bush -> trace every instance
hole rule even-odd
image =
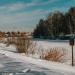
[[[33,54],[35,53],[35,49],[36,43],[33,43],[32,39],[25,37],[19,37],[17,38],[17,42],[16,46],[19,53],[23,53],[28,54],[28,53]]]
[[[50,59],[50,61],[63,62],[64,61],[65,53],[65,49],[61,48],[52,48],[47,52],[42,54],[41,57],[41,58],[49,61]]]

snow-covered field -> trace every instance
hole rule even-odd
[[[4,71],[5,72],[11,72],[9,71],[13,72],[17,71],[15,72],[23,72],[19,74],[18,73],[15,75],[75,75],[75,67],[70,67],[72,66],[64,63],[60,63],[48,61],[38,59],[30,57],[25,56],[18,53],[15,53],[16,49],[15,46],[11,46],[11,45],[8,47],[6,47],[6,45],[1,43],[0,46],[0,72]],[[55,41],[45,40],[47,41],[41,40],[37,40],[36,43],[37,43],[37,47],[40,47],[44,49],[55,48],[64,48],[66,49],[68,54],[67,55],[70,59],[69,59],[71,63],[71,47],[72,46],[70,46],[68,41]],[[75,45],[74,47],[74,56],[75,54]],[[25,73],[25,74],[23,73],[24,71]],[[12,73],[11,75],[13,75]]]
[[[37,42],[37,47],[43,49],[44,50],[48,50],[52,48],[57,48],[62,49],[62,47],[65,51],[66,53],[65,60],[66,58],[66,62],[64,63],[71,64],[72,59],[71,61],[72,53],[72,48],[69,44],[69,40],[35,40],[36,44]],[[75,44],[74,46],[74,61],[75,59]],[[39,50],[39,52],[40,52],[40,51]]]
[[[42,49],[43,50],[48,50],[52,48],[59,48],[59,49],[63,48],[65,50],[66,54],[66,58],[69,62],[67,63],[70,64],[71,63],[72,49],[70,45],[69,46],[69,41],[67,40],[34,40],[34,41],[36,44],[37,49],[36,47],[35,49],[40,51],[38,51],[40,55]],[[17,51],[15,46],[10,45],[9,47],[6,47],[6,44],[0,44],[0,48],[2,49],[3,47],[3,51],[5,47],[5,50],[10,51],[16,52]],[[39,57],[36,53],[33,57],[39,58]],[[74,46],[74,58],[75,56],[75,44]]]

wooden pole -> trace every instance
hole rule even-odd
[[[72,66],[74,66],[73,59],[73,44],[72,47]]]

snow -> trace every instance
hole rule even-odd
[[[20,72],[18,71],[25,72],[31,73],[27,75],[51,75],[49,74],[54,75],[75,75],[75,67],[73,67],[70,65],[63,63],[61,63],[49,61],[38,59],[26,56],[23,54],[24,55],[17,53],[13,52],[17,50],[16,49],[14,46],[5,47],[7,46],[4,44],[0,44],[0,61],[1,59],[0,64],[0,72],[3,71],[13,71],[11,72],[15,71]],[[44,48],[45,49],[60,47],[60,48],[63,47],[61,48],[66,48],[67,49],[70,56],[71,56],[71,47],[69,46],[69,42],[67,41],[61,42],[63,41],[51,41],[48,40],[44,41],[35,41],[37,42],[37,46],[40,47]],[[33,71],[33,73],[30,72]],[[75,45],[74,48],[75,50]],[[19,75],[18,73],[17,75]]]
[[[64,49],[66,53],[66,57],[64,57],[68,60],[64,63],[69,64],[71,64],[72,50],[71,46],[69,44],[69,40],[35,40],[33,41],[37,43],[37,48],[39,49],[40,48],[42,50],[50,50],[52,48],[57,48],[62,49],[63,48]],[[74,55],[75,55],[75,44],[74,46]],[[75,60],[75,56],[74,56],[74,60]],[[40,51],[39,50],[39,52],[40,52]]]
[[[4,65],[0,64],[0,68],[4,67]]]
[[[37,59],[35,59],[33,58],[20,55],[20,54],[7,51],[0,50],[0,53],[5,55],[9,57],[14,59],[19,62],[23,62],[27,63],[25,62],[36,65],[40,67],[49,69],[51,71],[62,73],[69,73],[67,74],[74,73],[75,75],[75,67],[71,67],[71,66],[59,63],[55,62],[48,61]]]
[[[68,63],[70,64],[69,62],[71,62],[70,59],[71,61],[71,55],[72,57],[71,52],[71,46],[69,45],[69,41],[68,40],[62,41],[64,40],[33,40],[33,42],[36,42],[36,48],[37,46],[36,50],[40,50],[38,51],[40,55],[42,49],[43,50],[48,50],[52,48],[64,48],[66,51],[67,55],[66,56],[68,57],[66,57],[68,60],[69,61]],[[2,44],[1,42],[0,47],[0,49],[4,50],[4,49],[8,51],[10,51],[17,52],[16,47],[13,45],[11,45],[7,47],[6,48],[6,44]],[[38,58],[39,58],[39,55],[35,54],[34,56],[31,57]],[[75,45],[74,47],[74,56],[75,54]]]
[[[0,51],[1,53],[0,53],[0,59],[1,60],[0,63],[2,63],[4,65],[4,67],[0,68],[0,73],[1,75],[10,75],[10,73],[12,73],[12,72],[14,73],[17,72],[17,74],[12,74],[12,75],[21,75],[21,72],[23,75],[50,75],[51,74],[51,75],[56,75],[57,74],[57,75],[62,75],[61,73],[58,72],[50,71],[50,70],[48,70],[48,69],[44,68],[42,66],[38,66],[38,65],[33,64],[27,61],[26,59],[21,59],[22,58],[22,56],[20,57],[21,56],[15,53],[15,54],[13,52],[9,52],[9,51],[3,51],[2,50]],[[5,72],[9,74],[4,74]],[[18,58],[17,58],[17,55],[18,55]],[[10,55],[12,56],[10,57]],[[3,73],[1,74],[1,72]],[[20,57],[20,60],[19,57]],[[30,60],[28,59],[28,60]],[[11,54],[10,54],[11,53]],[[30,59],[31,59],[31,58]],[[9,73],[8,73],[9,72]]]
[[[45,40],[47,41],[36,41],[38,50],[40,47],[40,49],[45,51],[46,50],[50,50],[52,48],[64,48],[67,52],[69,50],[70,51],[70,47],[68,43],[69,42],[64,42],[60,41],[62,42],[58,41],[49,41]],[[67,55],[72,56],[70,54]],[[72,52],[68,52],[70,53]],[[40,52],[40,51],[39,50],[39,52]]]
[[[50,40],[43,41],[39,40],[41,41],[38,40],[36,41],[34,42],[36,42],[38,47],[42,47],[43,49],[56,48],[56,47],[59,48],[64,48],[69,49],[70,48],[69,43],[68,41],[56,41],[52,40],[54,41]]]
[[[16,47],[17,46],[13,45],[6,46],[6,44],[0,43],[0,49],[4,50],[9,51],[17,52]]]

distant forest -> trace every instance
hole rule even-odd
[[[49,14],[46,20],[42,19],[41,18],[35,29],[34,30],[33,34],[34,38],[46,38],[44,39],[49,38],[58,38],[58,37],[70,34],[74,34],[75,32],[75,7],[71,7],[68,11],[69,12],[63,13],[59,12],[61,11],[54,12]]]

